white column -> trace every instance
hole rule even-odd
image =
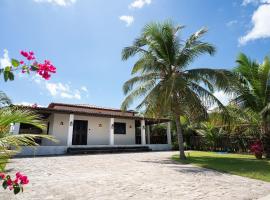
[[[141,145],[145,145],[146,144],[145,131],[145,120],[141,120]]]
[[[68,135],[67,142],[67,146],[71,146],[72,145],[73,133],[74,116],[74,114],[70,114],[68,124]]]
[[[171,123],[169,122],[167,122],[167,143],[170,144],[171,144]]]
[[[11,123],[10,129],[10,133],[14,134],[15,135],[19,134],[20,127],[20,123],[13,123],[12,125]]]
[[[110,128],[109,143],[110,145],[114,145],[114,118],[110,118],[110,127],[108,128]]]
[[[148,144],[151,144],[150,137],[150,125],[148,125],[147,127],[146,125],[147,138]]]

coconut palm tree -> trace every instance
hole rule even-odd
[[[261,114],[262,125],[264,144],[265,150],[268,158],[270,158],[270,61],[269,57],[265,57],[263,63],[259,63],[248,58],[245,54],[241,53],[238,57],[236,61],[238,64],[234,70],[238,76],[239,82],[234,89],[235,89],[236,97],[234,100],[240,107],[245,108],[251,109],[251,110]]]
[[[38,128],[43,129],[45,128],[45,125],[44,125],[40,116],[33,112],[26,109],[22,109],[17,107],[8,107],[0,109],[0,165],[5,163],[9,157],[19,152],[22,146],[34,146],[38,145],[35,141],[35,139],[40,138],[44,138],[55,141],[52,137],[47,135],[29,134],[20,134],[14,135],[10,133],[10,125],[13,123],[21,123],[30,124]]]
[[[14,135],[10,133],[10,125],[16,123],[22,123],[29,124],[41,129],[46,128],[42,120],[39,115],[38,115],[32,111],[18,107],[14,106],[10,106],[11,101],[5,93],[0,91],[0,171],[3,171],[3,167],[6,163],[8,159],[11,156],[19,152],[22,146],[34,146],[39,145],[35,141],[35,139],[40,138],[44,138],[55,141],[51,136],[46,135],[26,134],[22,134]]]
[[[193,34],[184,41],[179,37],[179,32],[183,30],[183,26],[174,26],[173,22],[168,21],[163,23],[152,23],[148,24],[144,27],[140,36],[134,41],[132,45],[123,49],[122,54],[122,59],[126,60],[135,55],[138,60],[134,65],[131,73],[133,77],[124,83],[123,90],[126,97],[122,104],[122,109],[126,109],[136,100],[141,100],[136,109],[143,109],[146,114],[150,113],[157,117],[161,115],[168,115],[172,117],[176,124],[179,145],[180,159],[186,159],[184,152],[182,129],[180,120],[180,116],[188,115],[207,117],[207,107],[216,103],[220,108],[225,109],[221,102],[213,95],[214,88],[227,90],[227,86],[231,77],[232,73],[229,71],[221,69],[197,68],[193,69],[187,69],[190,65],[198,56],[206,54],[214,55],[215,51],[215,47],[209,43],[201,41],[202,36],[208,31],[203,28]]]

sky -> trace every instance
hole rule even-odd
[[[11,58],[21,58],[20,50],[34,51],[38,60],[42,61],[48,59],[57,67],[57,71],[48,82],[35,75],[17,74],[14,81],[5,83],[1,77],[0,83],[1,89],[17,104],[31,104],[36,103],[42,106],[46,106],[51,102],[90,104],[100,106],[119,108],[124,98],[122,87],[123,83],[131,77],[130,72],[136,58],[125,61],[121,61],[121,52],[124,47],[131,45],[133,40],[138,37],[145,24],[155,21],[160,22],[171,19],[176,25],[186,25],[180,35],[181,39],[185,39],[191,34],[206,26],[209,30],[204,40],[214,44],[218,52],[213,56],[203,56],[197,59],[190,67],[203,67],[231,69],[236,65],[235,60],[240,51],[252,58],[261,62],[264,56],[270,55],[270,0],[126,0],[0,0],[0,6],[0,67],[8,66]],[[228,103],[228,97],[220,91],[216,91],[215,95],[224,103]]]

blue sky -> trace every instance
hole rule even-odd
[[[15,81],[6,83],[0,79],[1,89],[9,95],[14,103],[35,103],[46,106],[49,102],[85,103],[110,107],[119,107],[123,99],[122,86],[125,81],[130,78],[130,71],[135,58],[125,62],[121,61],[121,50],[126,46],[130,45],[139,34],[145,24],[152,21],[160,21],[171,19],[177,24],[187,25],[181,34],[183,39],[202,27],[207,27],[210,31],[204,39],[218,47],[215,57],[203,56],[193,63],[190,67],[232,68],[235,64],[235,58],[239,52],[243,52],[255,59],[261,61],[263,57],[270,54],[270,0],[128,0],[19,0],[0,0],[1,35],[0,40],[0,63],[3,67],[12,57],[19,58],[19,50],[33,50],[39,60],[50,59],[57,68],[57,73],[48,81],[40,80],[36,76],[18,75]],[[217,96],[226,102],[226,97],[220,92],[216,92]]]

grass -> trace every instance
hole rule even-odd
[[[173,155],[172,159],[180,162],[186,164],[193,164],[202,167],[212,169],[219,171],[237,175],[251,178],[265,181],[270,182],[270,160],[265,159],[261,160],[256,159],[253,155],[233,154],[221,154],[213,152],[190,151],[186,153],[188,159],[184,161],[180,161],[178,155]]]

